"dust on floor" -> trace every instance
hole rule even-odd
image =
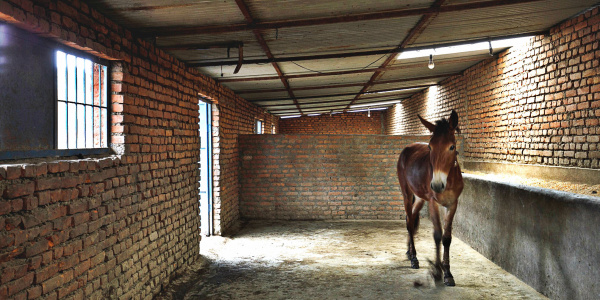
[[[201,254],[205,260],[204,264],[195,266],[186,278],[168,287],[157,299],[443,299],[545,299],[545,297],[496,265],[456,238],[453,238],[450,253],[451,269],[456,281],[456,287],[447,287],[431,280],[427,260],[435,258],[431,224],[428,220],[423,220],[416,239],[416,246],[421,269],[411,269],[405,254],[407,236],[404,222],[396,221],[251,221],[235,237],[204,237],[201,243]]]

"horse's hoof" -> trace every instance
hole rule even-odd
[[[416,257],[412,259],[411,260],[411,268],[414,269],[419,269],[419,262],[417,258]]]
[[[455,282],[453,278],[454,277],[445,277],[444,280],[444,284],[447,286],[455,286]]]

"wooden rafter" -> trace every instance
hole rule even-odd
[[[290,86],[288,81],[285,77],[279,66],[277,62],[270,62],[275,70],[288,93],[290,97],[296,105],[297,109],[301,115],[302,111]],[[274,58],[270,50],[260,31],[261,30],[253,29],[252,31],[257,40],[261,46],[266,55],[268,59],[273,60]],[[236,0],[236,3],[244,16],[248,24],[254,24],[255,22],[247,6],[243,0]]]
[[[408,44],[415,40],[425,28],[438,14],[438,12],[424,15],[414,27],[410,30],[408,34],[400,44],[397,48],[398,52],[405,48]],[[379,70],[374,72],[374,73],[369,80],[363,87],[359,93],[355,96],[354,100],[349,103],[346,109],[350,108],[360,97],[363,94],[367,91],[382,74],[383,70],[379,71]],[[390,55],[383,63],[380,68],[384,69],[394,61],[396,55]],[[432,4],[431,8],[435,10],[441,8],[443,4],[446,0],[437,0]]]

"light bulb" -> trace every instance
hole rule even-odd
[[[428,66],[429,69],[434,69],[435,66],[433,60],[433,56],[434,55],[430,54]]]
[[[368,109],[368,117],[370,118],[371,117],[370,106]]]

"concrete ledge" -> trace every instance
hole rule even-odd
[[[533,165],[510,163],[489,162],[481,161],[464,161],[460,163],[464,170],[475,171],[489,173],[516,175],[524,177],[531,177],[549,180],[554,180],[587,184],[595,185],[600,184],[600,170],[571,167],[564,167],[537,165]]]
[[[461,196],[458,210],[454,224],[454,234],[491,260],[550,298],[557,299],[600,299],[600,285],[598,281],[600,272],[600,198],[489,180],[479,176],[464,173],[465,188]]]

